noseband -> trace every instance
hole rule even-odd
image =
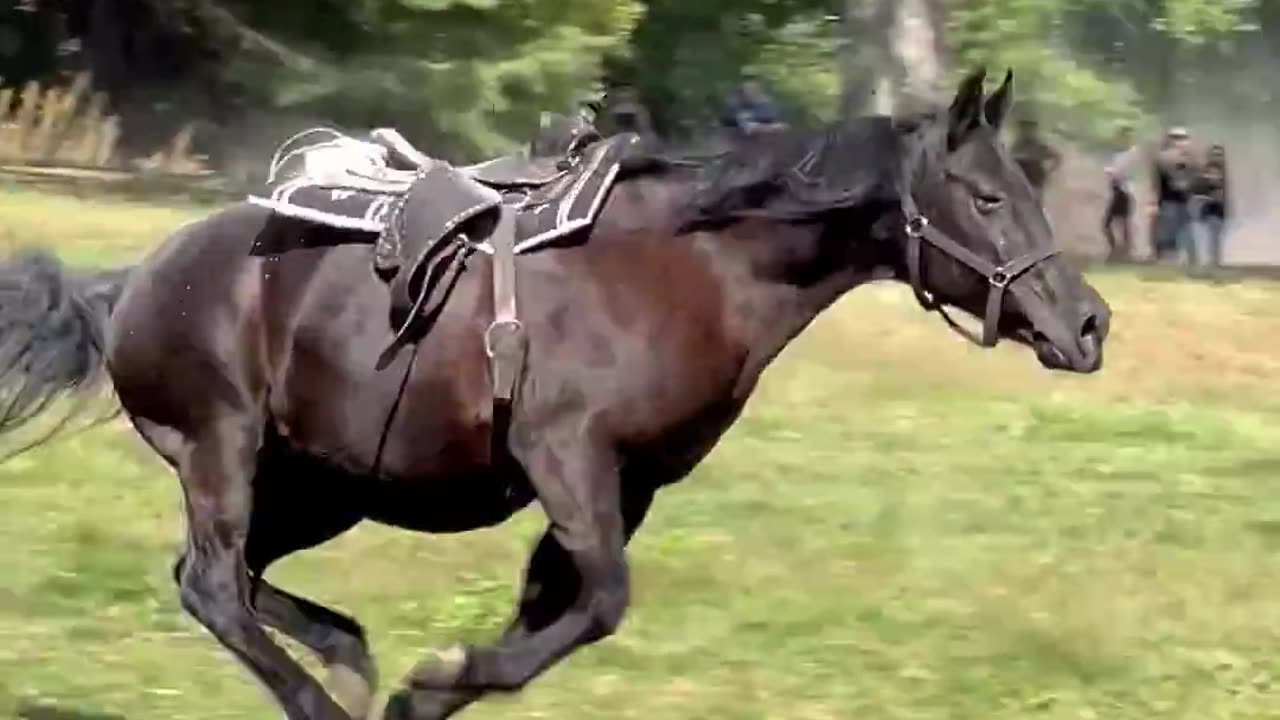
[[[1041,262],[1058,254],[1059,250],[1053,247],[1034,250],[1000,265],[996,265],[965,247],[934,227],[918,209],[908,189],[903,190],[900,201],[905,222],[904,229],[907,237],[906,262],[911,287],[920,305],[927,311],[937,311],[952,329],[973,343],[983,347],[993,347],[999,342],[998,327],[1004,295],[1007,288],[1018,295],[1018,288],[1009,285]],[[967,266],[986,278],[989,284],[982,333],[980,337],[954,320],[939,300],[924,289],[922,283],[922,244],[924,240],[951,258]]]

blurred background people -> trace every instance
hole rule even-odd
[[[1102,222],[1103,231],[1109,247],[1109,260],[1128,260],[1132,258],[1133,214],[1135,208],[1134,177],[1141,151],[1134,139],[1132,129],[1124,126],[1117,134],[1117,151],[1104,169],[1109,185],[1109,196]]]
[[[1152,227],[1152,246],[1156,262],[1177,258],[1179,253],[1194,253],[1192,221],[1190,202],[1198,172],[1198,164],[1192,147],[1190,134],[1185,127],[1175,126],[1168,130],[1155,159],[1154,172],[1156,203]]]
[[[1011,150],[1013,158],[1020,167],[1027,178],[1036,194],[1038,201],[1043,204],[1044,191],[1049,179],[1061,164],[1061,155],[1045,141],[1041,135],[1038,121],[1032,117],[1024,117],[1019,121],[1014,141]]]

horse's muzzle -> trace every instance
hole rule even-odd
[[[1029,343],[1035,351],[1038,360],[1047,369],[1089,374],[1101,369],[1103,362],[1103,349],[1109,325],[1109,314],[1103,305],[1102,312],[1086,312],[1072,336],[1065,333],[1060,341],[1056,342],[1038,330],[1031,330]]]

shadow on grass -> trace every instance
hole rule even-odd
[[[127,720],[124,716],[116,714],[102,713],[77,708],[65,707],[44,703],[21,702],[17,708],[16,717],[20,720]]]

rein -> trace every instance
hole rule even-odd
[[[1020,296],[1020,288],[1012,284],[1035,266],[1061,252],[1055,247],[1036,249],[998,265],[980,256],[934,227],[917,207],[909,187],[909,169],[905,166],[901,181],[900,202],[904,220],[904,230],[907,237],[906,262],[911,287],[918,302],[927,311],[937,311],[950,328],[974,344],[986,348],[997,346],[999,340],[998,327],[1003,300],[1006,290]],[[922,282],[922,242],[927,242],[942,253],[972,269],[987,280],[989,284],[981,337],[977,335],[953,319],[940,300],[924,289]]]

